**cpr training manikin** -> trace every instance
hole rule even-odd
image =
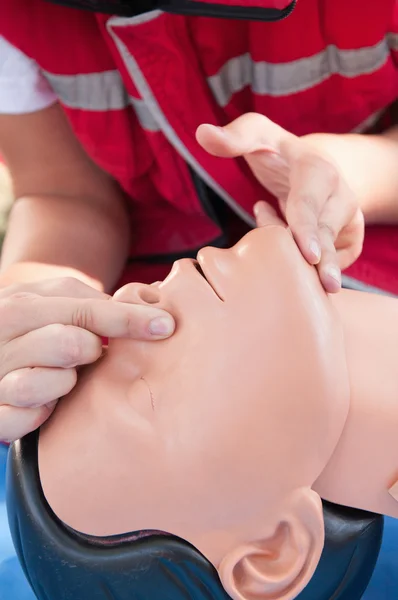
[[[230,250],[204,248],[196,260],[178,260],[164,282],[150,286],[131,284],[116,292],[118,301],[155,304],[173,313],[178,327],[170,339],[154,343],[112,339],[101,361],[86,370],[75,390],[62,400],[47,424],[14,446],[9,479],[10,489],[18,487],[10,519],[20,558],[29,564],[29,552],[21,549],[23,535],[14,533],[25,526],[48,534],[48,547],[58,535],[68,537],[70,569],[74,556],[88,582],[92,576],[91,563],[103,565],[93,584],[109,594],[92,598],[121,599],[116,590],[128,563],[132,574],[128,599],[174,598],[252,600],[295,600],[311,581],[320,561],[325,539],[322,500],[398,518],[398,378],[395,371],[398,352],[398,300],[346,290],[332,297],[324,293],[315,269],[305,262],[287,228],[272,221],[266,226],[252,231]],[[33,586],[39,600],[53,600],[45,577]],[[143,581],[156,563],[153,579],[165,586],[157,597]],[[56,579],[62,570],[48,558],[48,569]],[[188,573],[187,564],[193,551],[197,560]],[[173,580],[175,593],[167,592],[168,580]],[[77,599],[66,592],[56,598]],[[178,588],[187,590],[187,596],[179,596]],[[207,570],[216,577],[200,576]]]

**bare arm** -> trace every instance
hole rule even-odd
[[[56,104],[41,111],[23,115],[0,115],[0,151],[10,170],[15,201],[11,214],[1,260],[0,281],[3,285],[11,282],[30,281],[67,275],[75,277],[99,289],[109,290],[116,282],[124,265],[128,250],[129,228],[124,196],[117,184],[91,161],[76,138],[60,106]]]
[[[371,224],[381,223],[388,224],[398,223],[398,125],[380,135],[371,135],[351,134],[343,135],[321,134],[312,134],[306,137],[317,149],[326,152],[333,158],[340,168],[345,179],[358,198],[365,217],[366,223]]]
[[[75,386],[78,376],[78,367],[95,362],[102,353],[102,338],[124,337],[155,340],[167,337],[174,331],[174,320],[164,311],[153,307],[115,302],[101,291],[111,291],[123,268],[128,251],[129,229],[124,195],[114,181],[93,164],[77,141],[60,107],[56,104],[39,112],[15,116],[0,115],[0,150],[10,169],[16,199],[10,221],[0,268],[0,440],[14,440],[39,427],[51,414],[58,399],[66,394]]]

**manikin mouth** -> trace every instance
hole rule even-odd
[[[223,302],[224,302],[224,300],[220,295],[214,285],[209,279],[206,275],[203,269],[197,260],[193,261],[193,265],[198,272],[203,278],[207,283],[208,285],[213,291],[217,298]]]
[[[209,283],[205,274],[199,262],[195,261],[194,260],[194,265],[196,269],[205,280]]]

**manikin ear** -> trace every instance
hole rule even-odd
[[[261,531],[259,538],[235,548],[222,561],[219,568],[219,576],[226,591],[233,600],[294,600],[310,580],[318,564],[324,544],[324,526],[321,500],[317,494],[310,489],[306,488],[298,491],[284,513],[272,536],[261,539]]]

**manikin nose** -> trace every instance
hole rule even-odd
[[[157,283],[149,285],[138,283],[131,283],[124,286],[114,294],[114,299],[121,302],[137,304],[148,304],[153,305],[159,303],[161,298],[160,291]]]
[[[197,257],[198,262],[202,269],[206,272],[206,265],[214,266],[221,275],[226,276],[230,276],[230,272],[234,261],[234,248],[219,248],[208,246],[199,251]]]

